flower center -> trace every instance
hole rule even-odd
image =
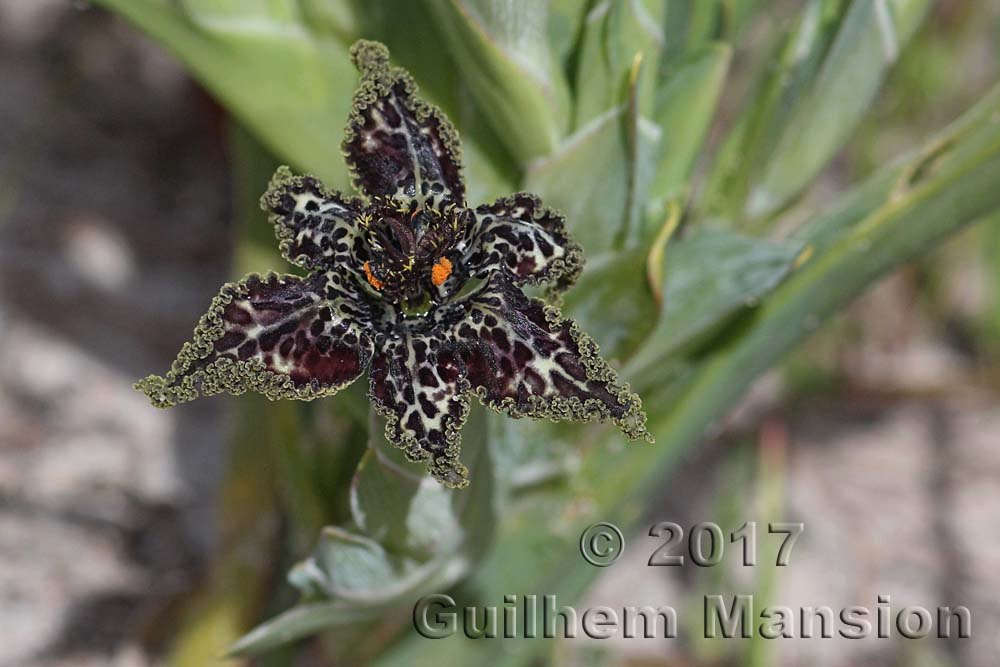
[[[425,303],[429,299],[436,302],[441,296],[439,288],[445,284],[456,269],[457,256],[456,249],[465,222],[462,211],[449,206],[442,210],[418,207],[415,202],[401,202],[391,199],[377,198],[359,220],[364,227],[369,259],[363,265],[365,277],[370,286],[388,301],[395,303]]]
[[[432,283],[436,286],[441,286],[447,279],[451,275],[453,267],[452,263],[447,257],[442,257],[433,265],[431,275]]]

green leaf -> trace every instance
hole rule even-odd
[[[711,227],[698,227],[690,237],[670,242],[663,257],[663,307],[654,330],[623,373],[629,377],[648,376],[670,357],[712,331],[735,313],[749,306],[755,305],[786,278],[803,249],[803,243],[797,241],[773,242]]]
[[[774,4],[764,0],[721,0],[721,7],[722,15],[720,21],[720,37],[732,41],[739,37],[755,16],[764,8]]]
[[[377,421],[371,429],[370,446],[359,465],[351,487],[351,505],[354,521],[364,533],[392,551],[426,561],[440,555],[458,556],[472,544],[489,541],[498,507],[492,495],[495,491],[485,412],[475,409],[463,429],[464,450],[477,488],[473,491],[459,492],[443,487],[425,474],[422,466],[407,461],[401,451],[387,443]],[[477,511],[487,512],[485,517],[470,516]]]
[[[389,609],[398,608],[403,602],[433,591],[445,589],[466,574],[469,562],[460,557],[440,556],[424,563],[402,560],[388,553],[372,540],[334,528],[327,528],[313,556],[296,566],[289,574],[289,580],[311,600],[301,603],[251,630],[229,649],[229,656],[256,654],[334,626],[349,625],[372,619]]]
[[[493,545],[500,522],[501,511],[501,501],[504,491],[498,483],[498,457],[492,437],[495,430],[490,426],[498,418],[483,406],[473,405],[467,422],[463,429],[463,455],[470,472],[470,487],[465,491],[451,490],[452,506],[462,528],[462,542],[458,557],[470,570],[474,569]]]
[[[821,68],[807,93],[789,116],[772,157],[764,166],[763,175],[750,191],[745,213],[751,218],[760,218],[774,213],[810,183],[817,174],[840,149],[873,100],[887,72],[896,62],[900,52],[921,22],[929,6],[929,0],[870,0],[850,4]]]
[[[298,3],[293,0],[180,0],[176,4],[180,5],[198,26],[206,30],[218,32],[275,34],[285,30],[296,31],[301,24]]]
[[[337,600],[332,602],[323,602],[302,604],[258,626],[235,642],[228,650],[227,657],[234,657],[256,655],[332,627],[356,624],[376,618],[387,610],[393,608],[392,604],[359,605],[355,601]]]
[[[995,87],[961,117],[929,139],[924,144],[901,156],[872,176],[860,186],[842,195],[836,204],[797,229],[793,236],[820,250],[834,244],[845,232],[886,203],[928,177],[940,173],[958,161],[969,159],[969,154],[979,149],[981,143],[990,141],[1000,117],[1000,87]]]
[[[772,9],[776,15],[784,9],[773,9],[763,0],[663,0],[667,10],[664,21],[665,45],[661,59],[661,78],[672,75],[676,67],[695,54],[714,43],[734,43],[740,36],[743,30],[763,8]],[[777,22],[769,17],[769,23]]]
[[[700,227],[688,238],[670,243],[664,257],[663,309],[655,333],[643,350],[661,357],[666,356],[697,339],[739,309],[756,304],[786,277],[803,250],[803,243],[795,241],[777,242],[739,234],[723,229]]]
[[[363,533],[390,550],[426,561],[440,553],[457,552],[462,540],[462,531],[458,515],[453,508],[453,492],[435,481],[427,475],[422,465],[408,461],[403,452],[386,441],[383,430],[383,422],[370,410],[368,449],[358,465],[350,488],[350,503],[353,520]]]
[[[380,600],[391,599],[396,591],[393,584],[402,578],[406,566],[405,562],[392,556],[377,542],[369,538],[335,527],[328,527],[322,530],[319,542],[312,555],[294,568],[289,575],[289,580],[307,596],[312,597],[344,598],[366,600]]]
[[[287,0],[257,0],[251,3],[217,0],[187,0],[182,5],[161,0],[97,0],[127,18],[173,52],[191,69],[192,73],[273,151],[275,155],[323,178],[331,187],[346,188],[350,184],[340,150],[341,131],[349,111],[356,74],[348,59],[346,45],[324,33],[315,33],[306,25],[298,3]]]
[[[682,60],[690,53],[700,50],[707,42],[717,39],[720,28],[721,8],[721,0],[666,0],[665,33],[665,46],[662,56],[662,73],[666,74],[672,71],[674,65]]]
[[[661,154],[651,186],[647,206],[649,219],[660,221],[665,212],[667,202],[672,199],[686,200],[690,189],[690,179],[693,168],[702,148],[723,88],[730,61],[731,48],[723,44],[712,44],[694,54],[678,65],[657,92],[656,107],[653,119],[664,131]]]
[[[359,467],[352,488],[351,505],[357,528],[325,527],[313,554],[290,571],[289,579],[308,600],[253,629],[230,649],[232,656],[258,653],[332,626],[353,624],[376,617],[379,613],[430,592],[446,589],[467,573],[491,545],[499,511],[495,469],[488,436],[488,424],[484,410],[473,410],[463,432],[463,455],[471,476],[469,490],[446,489],[424,474],[413,474],[422,468],[405,461],[400,451],[387,443],[382,435],[381,420],[372,418],[370,448]]]
[[[351,507],[355,522],[364,533],[394,551],[426,559],[438,551],[456,547],[461,542],[461,529],[451,506],[452,499],[450,491],[414,468],[389,459],[380,450],[370,449],[361,460],[351,487]]]
[[[511,591],[555,594],[562,605],[577,601],[599,570],[578,557],[577,544],[582,529],[595,521],[612,521],[627,530],[642,519],[645,502],[683,452],[744,393],[750,382],[888,271],[940,242],[946,235],[1000,208],[1000,193],[995,176],[1000,168],[1000,125],[989,117],[1000,118],[1000,89],[991,95],[992,112],[979,115],[985,122],[965,131],[964,137],[936,159],[937,166],[920,178],[894,190],[866,216],[848,225],[747,315],[742,327],[712,355],[696,360],[673,380],[661,376],[637,386],[646,403],[663,407],[651,413],[650,427],[658,442],[652,446],[634,445],[624,451],[613,435],[605,446],[591,448],[573,485],[577,495],[534,494],[509,510],[495,549],[462,588],[471,592],[460,604],[502,604],[503,595]],[[480,643],[460,636],[436,644],[411,634],[375,663],[381,666],[431,663],[521,665],[556,642],[538,639]],[[908,165],[915,173],[923,158],[918,157]]]
[[[591,335],[599,345],[603,356],[612,361],[627,358],[653,329],[657,318],[658,306],[646,280],[645,265],[646,249],[636,248],[627,251],[608,253],[588,261],[583,274],[574,287],[565,295],[565,311],[573,317],[581,327]]]
[[[548,33],[548,39],[553,53],[565,73],[569,71],[570,58],[574,57],[578,44],[581,28],[586,18],[588,2],[578,0],[549,0]]]
[[[647,120],[631,118],[627,104],[618,108],[591,122],[571,137],[551,156],[535,162],[529,167],[523,186],[526,190],[540,195],[545,203],[560,210],[566,217],[569,230],[589,255],[596,255],[627,245],[627,240],[636,236],[638,224],[638,206],[644,201],[655,166],[655,159],[661,134],[660,128]],[[629,135],[634,131],[637,138],[633,143]]]
[[[189,0],[176,4],[163,0],[97,0],[121,14],[173,52],[189,67],[194,75],[282,161],[319,176],[332,188],[351,190],[340,146],[343,131],[358,76],[346,55],[348,47],[361,33],[384,41],[392,49],[394,61],[410,69],[422,87],[423,96],[444,108],[461,131],[470,201],[486,201],[510,192],[518,173],[494,132],[464,93],[457,68],[444,50],[419,47],[437,40],[437,28],[418,4],[407,0],[387,0],[373,5],[355,0]]]
[[[579,128],[617,106],[627,93],[632,84],[630,77],[638,57],[643,65],[638,84],[639,114],[648,117],[652,111],[653,93],[659,59],[664,40],[661,27],[665,4],[648,0],[603,0],[594,5],[584,22],[582,42],[578,54],[576,84],[576,103],[574,127]]]
[[[492,437],[496,445],[497,459],[503,461],[503,465],[497,468],[498,484],[506,494],[513,494],[527,487],[534,487],[555,481],[579,469],[579,439],[574,439],[581,429],[587,431],[586,427],[567,428],[565,424],[529,419],[514,420],[508,419],[496,419]]]
[[[357,5],[357,0],[300,0],[299,4],[306,22],[314,32],[324,34],[345,44],[351,44],[361,32],[360,24],[365,15]]]
[[[569,111],[568,87],[564,76],[549,48],[547,40],[547,4],[533,0],[508,0],[500,3],[487,0],[424,0],[425,7],[437,20],[441,33],[479,108],[490,120],[497,134],[521,165],[533,158],[550,153],[558,144],[568,127]]]
[[[801,99],[809,90],[841,23],[846,5],[845,0],[810,0],[791,29],[783,37],[772,55],[765,56],[762,74],[755,84],[745,109],[726,139],[716,159],[702,207],[711,213],[730,219],[739,220],[744,214],[744,205],[753,180],[758,178],[762,168],[773,154],[792,113]]]

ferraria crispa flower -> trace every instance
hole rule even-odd
[[[508,415],[578,421],[611,420],[630,438],[648,438],[639,397],[619,382],[591,339],[555,308],[522,293],[522,286],[545,284],[556,294],[570,286],[582,268],[582,251],[567,235],[563,218],[530,194],[519,193],[473,209],[466,206],[458,136],[443,113],[416,97],[416,86],[404,70],[389,66],[389,51],[379,43],[360,41],[350,53],[362,76],[342,145],[362,201],[326,189],[318,180],[279,169],[261,202],[274,224],[284,257],[309,272],[306,278],[289,275],[252,275],[222,288],[165,377],[151,376],[136,384],[156,406],[167,407],[205,395],[257,391],[272,399],[310,399],[333,395],[368,371],[372,404],[387,418],[386,437],[414,460],[428,460],[432,475],[449,486],[465,486],[467,471],[459,461],[460,429],[469,411],[469,394],[476,394],[483,404]]]

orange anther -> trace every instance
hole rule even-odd
[[[370,267],[370,262],[366,261],[363,266],[364,271],[367,279],[373,288],[377,290],[381,290],[383,286],[383,282],[377,279],[373,273]]]
[[[436,286],[440,286],[445,282],[452,272],[453,267],[452,263],[449,259],[442,257],[433,265],[431,275],[432,283]]]

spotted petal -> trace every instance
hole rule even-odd
[[[405,450],[408,458],[413,461],[430,460],[430,471],[435,478],[448,486],[463,487],[467,485],[467,469],[458,460],[461,427],[467,419],[469,401],[465,394],[469,385],[464,379],[464,365],[452,347],[433,336],[408,333],[395,339],[386,341],[373,357],[370,373],[370,396],[381,413],[387,417],[386,438],[393,444]]]
[[[470,296],[464,307],[468,316],[454,325],[455,336],[462,346],[462,359],[467,369],[467,379],[484,404],[515,417],[529,417],[576,421],[609,420],[616,424],[628,437],[649,439],[639,397],[619,382],[615,373],[599,355],[598,346],[574,322],[561,316],[558,310],[537,299],[529,299],[507,278],[497,273],[479,292]]]
[[[458,205],[464,203],[464,184],[461,172],[461,154],[458,136],[450,122],[438,109],[418,98],[416,85],[404,69],[389,66],[389,53],[385,46],[376,42],[359,41],[351,49],[352,59],[362,75],[346,130],[343,148],[357,187],[370,196],[390,196],[410,198],[433,205],[447,200]]]
[[[337,193],[326,189],[317,179],[307,176],[295,176],[287,166],[278,169],[261,201],[262,208],[269,212],[283,256],[292,263],[309,270],[318,268],[343,270],[352,269],[359,273],[364,259],[359,259],[358,229],[356,220],[364,205],[356,199],[348,199]]]
[[[571,240],[566,231],[564,218],[557,212],[543,206],[538,197],[525,193],[520,193],[477,208],[468,236],[466,256],[462,260],[466,270],[476,277],[484,278],[497,271],[506,271],[517,284],[531,284],[548,283],[561,291],[574,283],[583,267],[583,252],[579,245]]]
[[[338,275],[317,274],[307,279],[271,274],[264,277],[253,274],[240,282],[225,285],[195,329],[194,340],[185,344],[166,377],[150,376],[135,385],[158,407],[167,407],[205,395],[227,392],[238,395],[252,389],[273,399],[294,398],[306,400],[333,394],[359,377],[370,364],[374,343],[365,332],[365,312]]]

